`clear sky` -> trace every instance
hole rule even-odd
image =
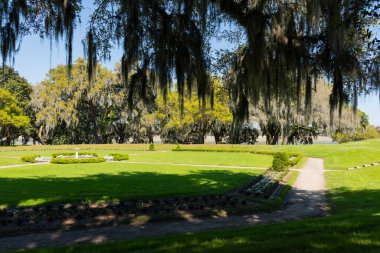
[[[23,38],[20,50],[15,58],[14,68],[31,83],[34,85],[38,83],[44,79],[51,66],[52,68],[59,64],[66,64],[66,53],[63,40],[58,46],[54,41],[52,50],[50,53],[50,41],[40,39],[38,35],[33,35]],[[369,96],[360,98],[359,105],[359,109],[368,114],[370,119],[371,124],[380,126],[380,100],[378,94],[373,94]],[[74,60],[79,57],[83,57],[83,47],[81,41],[85,36],[89,13],[91,12],[91,7],[85,6],[81,16],[82,23],[80,24],[75,32],[74,37],[73,58]],[[121,50],[115,49],[112,53],[112,57],[111,61],[102,62],[103,65],[111,69],[113,69],[116,63],[122,56]],[[222,47],[224,43],[217,42],[213,42],[213,47],[218,48]]]

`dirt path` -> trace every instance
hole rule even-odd
[[[123,226],[77,231],[65,232],[45,233],[14,237],[0,238],[0,251],[28,249],[42,247],[58,247],[82,243],[101,243],[110,241],[125,240],[129,240],[146,237],[160,236],[177,233],[194,232],[224,228],[243,227],[257,224],[261,224],[309,218],[327,214],[326,190],[323,163],[323,159],[314,159],[310,158],[305,164],[288,196],[282,209],[271,213],[255,214],[235,216],[230,216],[225,218],[189,219],[185,221],[158,223],[147,224],[142,226]]]

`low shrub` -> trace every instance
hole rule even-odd
[[[24,162],[32,163],[36,163],[36,160],[34,160],[38,157],[40,157],[40,155],[28,155],[30,156],[25,156],[21,157],[21,161]]]
[[[274,154],[273,159],[271,170],[276,171],[282,171],[286,170],[289,166],[289,155],[290,154],[281,152],[279,153]]]
[[[88,163],[99,163],[106,162],[106,159],[96,157],[98,158],[85,158],[81,159],[69,158],[53,158],[51,161],[51,163],[58,164],[71,164]]]
[[[122,154],[112,153],[114,154],[110,154],[108,155],[113,157],[115,161],[120,161],[127,160],[129,159],[129,155],[127,154]]]
[[[57,158],[59,156],[74,156],[77,154],[74,152],[67,152],[63,153],[56,153],[52,154],[53,159],[54,158]],[[78,152],[78,155],[88,155],[98,157],[98,154],[93,152]]]
[[[151,143],[149,146],[149,151],[155,151],[155,147],[154,143]]]
[[[171,151],[181,151],[182,150],[179,144],[175,145],[177,146]],[[191,150],[190,149],[190,151],[191,151]]]
[[[294,166],[298,164],[304,156],[301,154],[295,153],[291,153],[293,154],[289,154],[292,159],[290,159],[288,163],[289,163],[290,166]]]

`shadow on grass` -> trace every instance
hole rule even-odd
[[[0,206],[8,206],[6,207],[36,205],[49,203],[78,202],[88,200],[94,201],[101,200],[151,198],[166,196],[185,196],[201,194],[213,194],[222,193],[239,187],[254,179],[254,175],[247,173],[236,173],[224,170],[215,170],[211,171],[197,171],[187,175],[164,174],[145,172],[137,172],[132,173],[124,172],[115,175],[105,174],[99,174],[77,178],[46,177],[26,178],[0,178]]]

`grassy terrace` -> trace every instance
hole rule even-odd
[[[87,200],[97,201],[102,200],[148,198],[163,196],[177,196],[222,193],[239,187],[247,183],[264,170],[201,167],[149,164],[155,162],[201,164],[226,165],[269,167],[272,160],[272,156],[245,154],[226,154],[220,159],[216,153],[202,154],[198,160],[194,152],[177,153],[156,151],[158,152],[134,152],[130,153],[131,161],[146,162],[147,164],[110,163],[65,165],[45,164],[37,165],[5,169],[0,169],[0,206],[4,207],[17,206],[30,206],[49,203],[76,202]],[[21,164],[19,156],[36,153],[27,151],[0,152],[1,155],[15,158],[0,158],[4,165]],[[37,154],[48,155],[53,151],[42,151]],[[109,151],[97,151],[99,155],[106,155]]]
[[[153,239],[147,239],[128,242],[118,242],[95,246],[89,245],[70,247],[59,249],[43,249],[29,252],[37,253],[116,252],[228,252],[234,253],[238,248],[240,252],[337,252],[380,252],[380,166],[349,171],[326,172],[327,183],[331,205],[331,216],[309,220],[288,222],[278,224],[262,225],[244,229],[233,229],[204,233],[178,235]],[[342,169],[348,166],[358,165],[377,161],[380,157],[380,141],[367,141],[340,145],[331,145],[292,147],[254,147],[264,149],[302,152],[306,155],[324,158],[328,168]]]

